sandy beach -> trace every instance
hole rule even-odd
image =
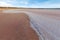
[[[19,14],[15,13],[17,14],[10,13],[12,14],[7,14],[4,13],[0,14],[0,40],[38,40],[38,37],[36,33],[30,26],[29,17],[24,13],[17,13]]]
[[[60,10],[57,9],[14,9],[13,11],[12,9],[8,9],[8,10],[7,9],[6,10],[5,9],[0,12],[0,18],[1,20],[0,20],[1,22],[0,22],[0,26],[1,26],[0,32],[1,31],[1,35],[5,36],[3,34],[5,34],[6,37],[3,37],[7,39],[11,39],[12,40],[13,39],[13,40],[15,40],[16,37],[16,40],[18,39],[18,40],[60,40]],[[31,26],[32,23],[33,27]],[[6,31],[9,30],[7,33]],[[12,36],[12,39],[11,39],[11,36]],[[1,31],[2,29],[3,31]],[[8,34],[7,36],[6,34]],[[9,35],[9,37],[7,37]],[[19,35],[21,35],[20,37]],[[25,37],[24,34],[25,34]],[[6,30],[6,29],[8,29]],[[11,29],[13,29],[11,30]],[[13,34],[15,34],[13,35]],[[2,27],[3,27],[3,28]],[[4,30],[3,29],[4,29]],[[5,32],[6,32],[6,33]],[[2,37],[2,36],[1,37]],[[24,38],[23,38],[24,37]]]

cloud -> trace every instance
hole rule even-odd
[[[40,3],[39,7],[46,8],[60,8],[60,0],[50,0],[43,3]]]
[[[13,5],[6,2],[1,2],[0,0],[0,7],[13,7]]]
[[[8,7],[6,6],[13,7],[22,7],[35,8],[60,8],[60,0],[0,0],[0,6],[4,6]]]
[[[18,3],[27,5],[29,3],[25,1],[21,1]]]
[[[50,0],[43,2],[39,2],[31,4],[29,7],[36,8],[60,8],[60,0]]]

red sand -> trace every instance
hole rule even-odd
[[[6,14],[2,13],[4,14],[0,14],[0,40],[39,40],[37,35],[35,31],[30,27],[29,19],[27,15],[23,13],[17,14]]]

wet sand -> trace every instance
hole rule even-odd
[[[20,13],[16,14],[18,13],[14,14],[13,13],[9,14],[5,13],[0,13],[0,40],[39,40],[39,39],[35,31],[30,27],[31,25],[30,26],[30,21],[28,20],[30,20],[28,16],[24,13]]]

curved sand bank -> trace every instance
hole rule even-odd
[[[16,14],[6,14],[2,13],[4,14],[0,14],[0,40],[39,40],[37,35],[34,30],[30,27],[29,17],[25,14],[24,13]]]

